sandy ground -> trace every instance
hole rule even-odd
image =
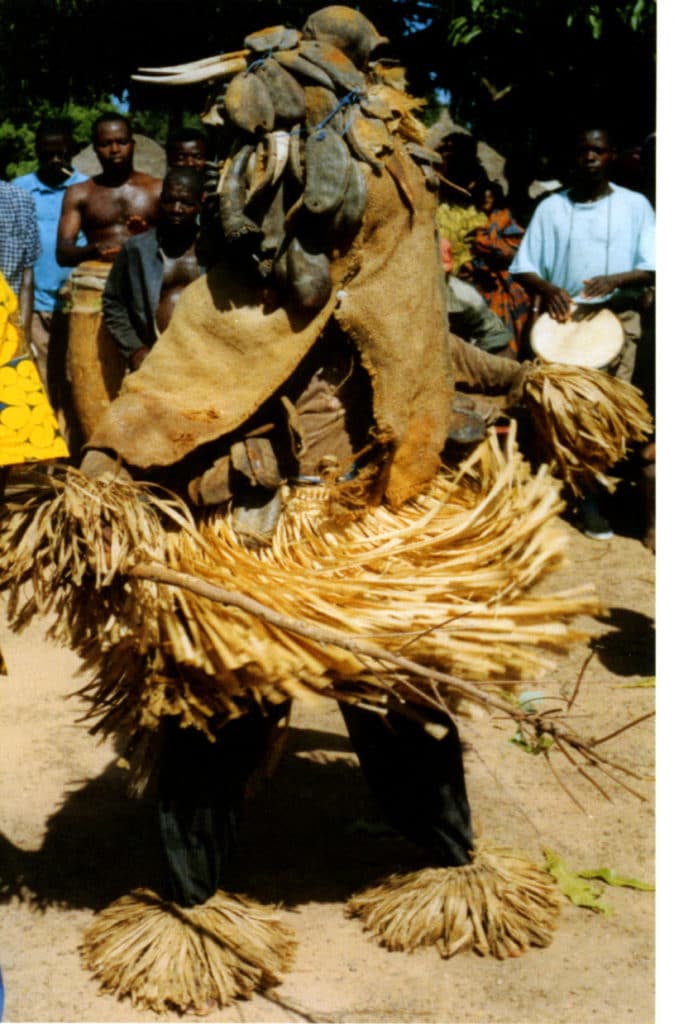
[[[295,928],[299,943],[295,966],[277,989],[212,1014],[209,1021],[451,1022],[462,1024],[644,1024],[654,1017],[654,893],[607,888],[605,898],[615,912],[609,917],[565,905],[553,945],[504,962],[467,953],[444,962],[432,948],[411,955],[386,952],[343,914],[349,894],[391,872],[419,864],[419,853],[399,838],[373,826],[381,822],[349,746],[339,712],[327,702],[311,709],[295,707],[287,753],[269,788],[250,805],[242,846],[242,884],[251,897],[284,903],[283,918]],[[4,976],[6,1021],[152,1021],[160,1018],[99,993],[97,983],[82,969],[77,948],[83,930],[97,910],[132,887],[153,882],[158,854],[149,805],[128,800],[111,744],[98,745],[78,719],[84,708],[71,694],[82,683],[75,655],[46,643],[40,627],[14,637],[0,626],[10,676],[0,679],[0,962]],[[513,844],[541,862],[543,846],[557,851],[575,869],[606,867],[650,882],[654,880],[654,786],[647,780],[631,783],[647,798],[642,801],[603,779],[613,802],[608,802],[559,758],[558,769],[584,809],[575,805],[542,762],[508,742],[514,731],[511,723],[482,720],[462,724],[472,808],[484,836]],[[589,541],[568,524],[570,565],[556,577],[558,586],[593,580],[606,607],[605,617],[583,622],[594,637],[551,670],[543,685],[547,694],[568,696],[589,649],[595,650],[573,709],[577,729],[598,736],[653,709],[655,689],[634,685],[654,675],[654,558],[636,539],[622,535],[606,543]],[[644,777],[654,772],[654,739],[652,718],[617,737],[604,748]]]

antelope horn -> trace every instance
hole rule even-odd
[[[224,61],[236,58],[245,57],[249,55],[250,49],[243,49],[238,51],[234,51],[224,54],[220,54],[177,65],[161,67],[138,67],[137,72],[157,75],[164,74],[175,74],[218,64]]]
[[[151,83],[161,85],[184,85],[200,83],[233,76],[245,70],[248,65],[244,57],[236,57],[202,67],[174,74],[165,73],[148,75],[142,74],[135,74],[130,77],[135,81]]]

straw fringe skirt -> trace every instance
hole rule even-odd
[[[239,543],[228,515],[215,511],[194,518],[180,501],[143,485],[88,479],[70,469],[10,506],[0,551],[0,583],[11,588],[10,619],[18,627],[38,611],[56,613],[53,635],[76,648],[96,673],[85,691],[102,731],[155,729],[166,713],[208,732],[214,715],[236,716],[253,701],[324,695],[350,700],[378,701],[395,692],[401,673],[365,665],[362,658],[337,646],[295,635],[239,608],[216,604],[202,596],[130,575],[138,564],[158,562],[250,597],[293,619],[335,629],[467,679],[507,684],[545,669],[549,651],[562,650],[582,636],[569,623],[574,616],[599,610],[591,587],[544,595],[527,592],[563,560],[564,538],[554,520],[561,507],[557,484],[544,467],[533,477],[511,438],[505,454],[492,435],[457,469],[440,471],[427,492],[394,513],[384,505],[345,517],[338,489],[319,487],[290,489],[272,546],[250,550]],[[414,680],[423,704],[425,682]],[[452,706],[451,687],[442,697]]]

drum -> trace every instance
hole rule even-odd
[[[604,308],[598,311],[593,310],[580,315],[575,311],[571,319],[565,322],[555,321],[546,313],[539,317],[532,328],[530,338],[531,349],[545,362],[566,364],[595,369],[607,369],[620,353],[623,346],[623,330],[620,320],[609,310]]]
[[[73,404],[85,443],[91,435],[111,401],[118,393],[125,371],[125,361],[116,343],[103,323],[102,312],[102,294],[112,264],[100,261],[85,261],[73,270],[64,288],[66,310],[68,314],[68,373],[71,384]]]

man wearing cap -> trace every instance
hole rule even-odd
[[[510,269],[512,274],[533,292],[542,297],[544,310],[557,322],[568,321],[575,310],[581,315],[604,307],[615,313],[623,327],[623,348],[609,372],[624,380],[632,380],[641,332],[640,312],[647,291],[654,283],[655,261],[655,218],[653,209],[644,195],[616,185],[608,179],[615,152],[608,131],[601,127],[581,131],[577,138],[575,175],[571,187],[549,196],[536,209]],[[580,509],[585,533],[596,539],[609,539],[612,535],[610,524],[600,512],[594,496],[587,496]]]

